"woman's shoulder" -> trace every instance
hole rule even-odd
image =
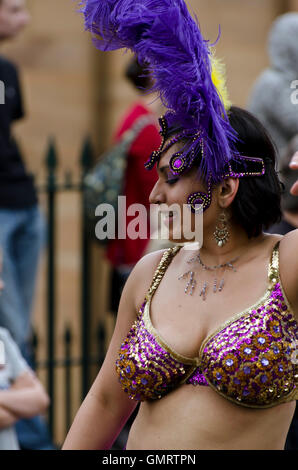
[[[285,291],[290,304],[295,312],[297,319],[298,317],[298,291],[297,287],[298,283],[298,229],[295,229],[285,235],[281,237],[280,241],[279,252],[279,265],[281,281]]]
[[[167,247],[169,248],[164,248],[148,253],[141,258],[136,264],[133,269],[130,275],[133,286],[134,294],[134,301],[137,310],[140,306],[143,303],[145,296],[151,285],[154,275],[163,256],[166,252],[170,253],[173,247]]]
[[[279,234],[266,234],[267,239],[268,243],[271,247],[272,251],[276,246],[279,241],[278,252],[279,250],[279,266],[282,270],[286,266],[287,269],[293,270],[297,269],[297,275],[298,273],[298,229],[295,229],[283,235]]]
[[[298,229],[295,229],[282,236],[281,235],[275,236],[280,238],[280,256],[281,262],[284,258],[285,259],[290,262],[290,265],[294,267],[296,264],[297,270],[298,268]]]

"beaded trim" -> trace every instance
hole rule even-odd
[[[176,246],[168,248],[163,254],[158,266],[155,272],[150,286],[145,297],[146,301],[150,300],[149,299],[154,293],[158,287],[160,282],[164,275],[168,267],[175,255],[179,252],[182,247],[181,245],[176,245]]]
[[[200,205],[203,204],[203,211],[204,211],[209,208],[210,204],[211,206],[212,196],[211,190],[212,188],[212,177],[210,173],[208,181],[208,188],[207,193],[201,192],[197,192],[193,193],[188,196],[187,203],[189,207],[193,213],[196,213],[197,211],[196,205]]]
[[[160,134],[162,138],[162,141],[158,150],[154,151],[151,155],[149,159],[145,164],[145,169],[150,170],[152,169],[160,156],[163,150],[163,148],[165,144],[166,138],[168,131],[168,125],[166,120],[164,116],[159,117],[159,122],[161,127]]]
[[[153,152],[145,165],[146,170],[151,170],[160,157],[162,153],[167,151],[171,146],[180,141],[185,137],[189,135],[193,135],[192,131],[187,129],[172,138],[164,149],[166,139],[168,132],[168,124],[164,115],[159,118],[160,128],[160,134],[162,137],[162,141],[159,149]],[[227,169],[221,178],[224,179],[230,177],[237,178],[253,176],[263,176],[265,173],[265,164],[263,158],[254,157],[250,157],[242,155],[236,155],[232,160],[236,162],[242,161],[246,163],[256,163],[260,165],[260,171],[249,171],[237,172],[232,169],[231,161],[226,163]],[[169,165],[173,175],[180,175],[188,168],[190,168],[196,156],[194,147],[190,154],[189,160],[184,157],[182,151],[178,152],[172,156]],[[204,140],[201,136],[203,132],[199,131],[193,136],[192,143],[195,143],[199,138],[200,142],[201,155],[204,159]]]
[[[244,156],[242,155],[238,155],[232,159],[236,161],[240,160],[244,161],[247,163],[253,162],[255,163],[259,163],[261,167],[260,171],[250,172],[249,171],[245,172],[237,172],[233,171],[230,161],[227,164],[229,171],[229,172],[224,174],[221,178],[226,178],[230,177],[237,178],[248,176],[263,176],[265,173],[265,164],[263,159],[261,158]]]
[[[171,354],[174,359],[187,365],[192,365],[196,368],[200,363],[198,357],[191,358],[178,353],[168,344],[164,338],[163,339],[153,325],[151,319],[150,310],[152,295],[146,303],[144,310],[144,315],[143,317],[146,328],[149,332],[151,334],[155,337],[155,339],[165,350]]]
[[[270,296],[270,292],[272,287],[279,279],[278,271],[279,267],[279,249],[280,240],[274,246],[269,264],[267,268],[268,277],[268,284],[265,293],[259,298],[255,304],[242,311],[235,314],[204,339],[200,348],[198,358],[202,355],[203,349],[212,338],[221,331],[236,320],[248,313],[252,309],[256,308]],[[146,305],[151,302],[151,300],[161,281],[167,269],[175,255],[179,252],[182,247],[183,246],[177,245],[174,247],[168,248],[164,253],[155,272],[151,285],[145,297],[146,301]],[[292,309],[285,295],[285,299],[290,310]],[[186,359],[195,361],[197,358],[186,358]],[[178,353],[174,351],[177,356],[183,357]],[[156,334],[157,333],[150,320],[151,324]],[[173,350],[169,345],[168,347],[172,352]],[[150,319],[150,312],[148,316],[146,317]]]
[[[203,359],[204,349],[215,336],[237,320],[245,316],[253,310],[257,309],[271,296],[272,288],[278,282],[284,297],[285,302],[291,315],[294,318],[289,302],[282,288],[279,273],[279,249],[280,239],[274,246],[271,257],[269,261],[267,270],[268,276],[268,283],[266,291],[258,301],[254,305],[249,307],[243,311],[234,315],[222,324],[203,341],[200,348],[198,357],[194,358],[190,358],[180,355],[169,346],[168,343],[161,338],[157,330],[153,327],[150,316],[150,311],[151,299],[172,259],[178,252],[182,246],[176,246],[167,250],[163,255],[154,275],[152,283],[146,297],[147,301],[144,312],[144,322],[147,329],[155,338],[157,342],[175,358],[186,364],[193,364],[195,360],[198,367],[201,364]],[[274,402],[261,405],[247,403],[228,396],[216,387],[206,375],[205,377],[208,385],[220,395],[232,402],[238,405],[250,408],[269,408],[281,403],[289,402],[298,397],[298,393],[297,386],[286,395],[279,399],[275,399]],[[189,371],[188,377],[191,377],[193,371]],[[184,382],[188,379],[186,377]]]

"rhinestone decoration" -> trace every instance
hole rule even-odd
[[[289,345],[298,335],[298,324],[289,308],[281,286],[278,271],[278,245],[274,249],[269,271],[269,282],[268,293],[257,307],[249,309],[241,314],[233,321],[227,322],[227,325],[214,335],[209,338],[202,351],[201,358],[201,371],[216,390],[221,383],[220,393],[236,403],[251,407],[269,407],[280,402],[297,399],[298,393],[297,367],[290,359],[291,349]],[[223,372],[220,381],[216,374],[220,367]],[[235,368],[236,360],[238,364]],[[232,366],[232,357],[234,361]]]
[[[161,346],[161,340],[150,332],[144,321],[144,312],[146,303],[156,290],[172,258],[181,247],[170,248],[166,250],[156,271],[150,288],[134,323],[127,337],[122,344],[116,362],[116,368],[121,386],[131,399],[139,401],[160,399],[171,390],[183,383],[195,385],[209,385],[216,391],[238,405],[256,408],[266,408],[284,402],[298,399],[298,365],[291,361],[292,350],[291,346],[298,336],[298,324],[290,310],[280,282],[278,268],[278,243],[273,252],[269,270],[269,283],[267,291],[258,304],[231,318],[219,329],[205,340],[198,359],[192,363],[178,360],[173,350]]]
[[[210,174],[208,181],[208,188],[207,193],[202,192],[198,192],[190,194],[188,197],[187,202],[188,206],[193,213],[196,213],[197,211],[196,205],[203,205],[203,211],[207,210],[210,206],[212,201],[212,183],[211,176]]]
[[[179,153],[174,154],[169,163],[169,166],[171,170],[173,175],[181,175],[185,170],[187,166],[187,164],[186,160],[182,157],[181,158],[181,153],[177,152]]]

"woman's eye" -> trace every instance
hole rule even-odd
[[[167,184],[171,185],[175,183],[180,179],[178,178],[173,178],[166,181]]]

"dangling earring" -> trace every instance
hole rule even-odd
[[[224,246],[227,242],[230,236],[230,234],[227,227],[228,227],[228,220],[225,211],[223,211],[219,216],[219,220],[217,225],[213,234],[217,244],[220,247]]]

